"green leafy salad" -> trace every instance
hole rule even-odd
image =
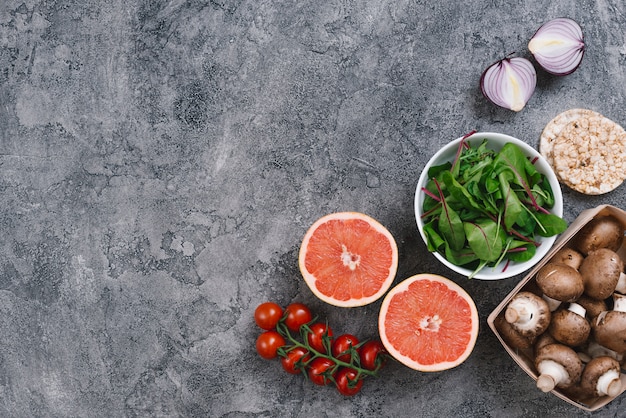
[[[476,147],[464,139],[460,143],[454,161],[431,167],[428,173],[430,180],[422,190],[425,194],[422,218],[429,252],[439,251],[450,263],[474,270],[472,277],[486,266],[494,266],[506,259],[505,269],[509,261],[523,262],[532,258],[540,244],[536,237],[548,237],[562,233],[568,226],[563,219],[548,210],[554,206],[554,194],[546,176],[539,172],[518,146],[512,143],[505,144],[499,152],[489,149],[485,140]]]

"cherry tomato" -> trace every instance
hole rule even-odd
[[[278,348],[286,344],[285,340],[278,332],[274,331],[265,331],[257,338],[256,345],[256,349],[260,356],[266,359],[271,359],[276,357]]]
[[[332,355],[337,359],[346,363],[350,363],[352,355],[351,347],[355,347],[359,343],[358,339],[354,335],[348,334],[343,334],[338,337],[334,339],[332,346]]]
[[[305,348],[301,347],[296,347],[286,353],[286,357],[281,357],[281,364],[284,370],[291,374],[297,374],[301,373],[303,365],[310,357],[309,352]]]
[[[311,332],[307,334],[307,340],[310,347],[319,352],[325,354],[327,351],[324,345],[324,339],[328,339],[332,341],[332,330],[324,323],[315,323],[310,326]]]
[[[310,380],[315,384],[322,386],[327,385],[330,381],[327,376],[327,373],[330,373],[329,369],[333,368],[335,364],[332,360],[322,357],[318,357],[313,360],[309,365],[308,375]]]
[[[344,367],[339,369],[335,376],[336,387],[341,394],[345,396],[352,396],[359,392],[364,384],[362,379],[357,379],[357,371],[351,368]]]
[[[305,305],[301,303],[291,303],[284,311],[288,314],[284,322],[291,331],[299,331],[301,325],[308,323],[312,320],[312,315],[310,309]]]
[[[257,307],[254,314],[255,321],[257,325],[261,328],[265,330],[269,330],[274,329],[276,325],[283,315],[283,311],[281,307],[277,304],[273,302],[264,302]]]
[[[383,366],[386,360],[387,352],[382,343],[378,340],[373,340],[365,343],[359,348],[360,360],[360,364],[362,368],[369,370],[375,370],[379,367]]]

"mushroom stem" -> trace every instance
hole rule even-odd
[[[596,387],[598,394],[603,395],[608,395],[612,397],[616,396],[620,393],[621,389],[621,382],[619,372],[615,370],[609,370],[601,375],[598,380]]]
[[[550,311],[553,312],[561,305],[561,301],[558,300],[550,297],[544,294],[543,293],[542,297],[547,303]]]
[[[554,389],[556,385],[569,379],[569,376],[564,366],[552,360],[544,360],[539,363],[537,367],[539,374],[537,381],[537,387],[544,392],[548,392]]]
[[[613,297],[614,304],[613,309],[614,311],[625,312],[626,312],[626,296],[614,292]]]
[[[586,310],[584,307],[577,303],[576,303],[573,302],[569,304],[568,309],[568,310],[577,314],[585,318]]]
[[[551,315],[546,301],[536,294],[526,291],[522,291],[513,297],[508,304],[504,314],[505,319],[518,332],[527,337],[534,337],[544,332],[547,328],[550,322]]]
[[[526,324],[537,320],[537,309],[535,305],[530,301],[526,299],[514,299],[509,305],[505,312],[505,319],[510,323]]]

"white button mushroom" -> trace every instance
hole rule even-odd
[[[556,387],[563,388],[569,387],[577,383],[580,378],[583,368],[583,364],[575,351],[571,348],[562,344],[555,343],[546,345],[539,349],[535,358],[535,366],[539,375],[537,379],[537,387],[544,392],[548,392],[552,390]]]
[[[585,366],[581,376],[580,386],[582,390],[590,396],[603,396],[607,395],[613,397],[617,396],[621,392],[622,386],[620,378],[620,364],[613,358],[606,356],[601,356],[593,359]]]
[[[551,315],[549,308],[545,300],[533,293],[525,291],[522,291],[515,295],[508,303],[505,313],[505,319],[516,331],[525,336],[530,337],[534,337],[544,332],[550,323]]]

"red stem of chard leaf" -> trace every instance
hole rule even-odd
[[[434,194],[428,190],[424,187],[423,186],[421,190],[427,195],[433,199],[439,202],[441,201],[440,197]]]
[[[471,131],[463,136],[462,140],[464,140],[472,135],[478,131],[474,130],[471,130]]]
[[[511,229],[506,232],[517,237],[521,240],[532,244],[537,247],[539,247],[540,243],[531,239],[531,238],[527,237],[513,229]],[[500,223],[500,225],[504,226],[503,222],[498,222],[498,220],[495,216],[491,215],[487,215],[491,218],[490,219],[497,223]]]
[[[441,206],[438,204],[428,211],[427,211],[421,215],[421,218],[427,218],[433,213]]]
[[[507,251],[508,253],[523,252],[528,250],[524,247],[515,247],[517,248],[509,249]]]
[[[460,142],[452,165],[450,169],[451,172],[453,172],[459,160],[461,155],[464,148],[469,149],[470,145],[467,143],[466,139],[475,133],[476,133],[476,130],[473,130],[463,136]]]
[[[441,202],[441,198],[428,190],[424,187],[420,189],[428,196],[438,202]],[[434,212],[438,209],[439,205],[437,205],[433,207],[433,208],[426,212],[421,215],[421,219],[429,217],[433,212]],[[434,177],[433,180],[435,180]]]

